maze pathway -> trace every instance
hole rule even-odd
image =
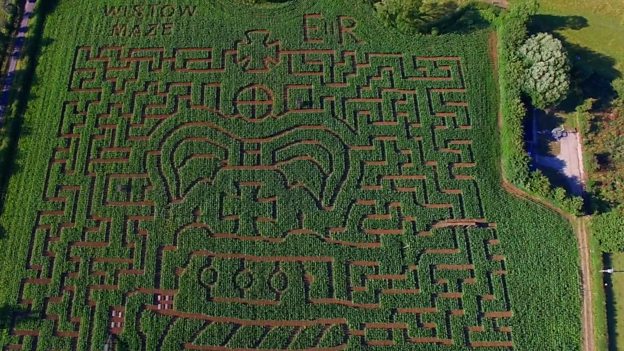
[[[249,30],[237,41],[211,47],[80,46],[74,49],[66,98],[58,107],[57,139],[43,180],[45,188],[32,230],[28,256],[28,276],[21,281],[19,304],[43,312],[40,329],[13,328],[11,349],[37,349],[47,339],[81,350],[101,348],[110,334],[137,340],[146,350],[165,349],[210,350],[286,349],[325,350],[432,345],[503,349],[513,348],[505,259],[497,234],[497,224],[487,219],[481,202],[472,145],[473,121],[468,100],[463,57],[418,56],[407,53],[350,51],[309,38],[305,48],[291,47],[266,28]]]

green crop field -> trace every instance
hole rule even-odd
[[[570,225],[555,213],[507,194],[500,185],[497,93],[492,60],[493,30],[485,29],[462,35],[405,36],[380,24],[367,4],[345,0],[302,0],[258,7],[231,0],[150,2],[60,0],[45,21],[41,52],[2,216],[0,303],[8,318],[0,333],[2,350],[102,350],[110,338],[119,350],[287,350],[415,350],[580,350],[580,297],[576,244]]]

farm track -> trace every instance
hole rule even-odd
[[[587,233],[587,222],[585,218],[576,218],[572,216],[551,204],[539,198],[527,193],[505,180],[503,180],[502,185],[505,190],[511,194],[517,197],[534,202],[555,211],[567,219],[572,225],[576,233],[580,259],[582,287],[582,318],[583,350],[588,351],[592,351],[596,350],[595,346],[594,333],[593,308],[591,278],[591,261]]]

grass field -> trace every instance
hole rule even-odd
[[[540,15],[537,19],[538,24],[545,29],[552,29],[563,36],[570,43],[581,47],[578,52],[582,63],[595,69],[602,74],[610,78],[621,74],[624,70],[624,36],[621,35],[624,30],[624,0],[598,0],[589,2],[580,0],[541,0]],[[590,50],[581,50],[585,48]]]
[[[125,1],[61,0],[46,21],[39,64],[0,224],[5,234],[1,241],[0,306],[11,317],[0,332],[0,347],[39,350],[101,350],[111,334],[121,350],[315,349],[451,349],[579,350],[580,330],[578,255],[570,225],[551,211],[509,196],[500,186],[496,91],[490,56],[491,31],[484,30],[462,35],[407,37],[381,26],[366,5],[344,0],[295,1],[257,10],[231,1],[180,1],[170,4],[127,6]]]
[[[591,280],[594,306],[594,317],[595,347],[599,350],[607,350],[609,341],[609,332],[607,314],[607,301],[605,291],[604,280],[602,274],[592,274]],[[590,235],[589,241],[591,261],[591,273],[604,269],[603,255],[604,253],[600,250],[600,246],[596,239]]]

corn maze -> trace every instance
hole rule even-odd
[[[178,45],[173,37],[156,46],[121,38],[80,42],[63,53],[65,78],[57,87],[45,133],[48,137],[40,174],[27,174],[40,187],[23,227],[23,274],[14,283],[16,304],[37,314],[36,319],[10,325],[3,350],[102,350],[109,341],[142,350],[199,350],[516,349],[514,318],[505,247],[501,242],[498,221],[504,221],[484,198],[490,196],[490,186],[480,179],[477,139],[482,100],[473,98],[471,68],[462,50],[445,49],[449,54],[371,49],[354,16],[338,15],[334,26],[321,21],[329,17],[319,10],[300,14],[292,39],[269,26],[254,25],[205,45]]]

